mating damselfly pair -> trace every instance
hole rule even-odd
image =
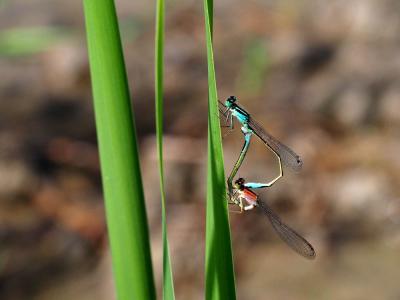
[[[234,126],[233,118],[234,116],[241,125],[241,130],[244,136],[244,143],[239,156],[227,180],[228,192],[228,197],[230,202],[239,206],[240,212],[252,209],[255,207],[259,207],[268,218],[272,226],[282,240],[295,251],[299,254],[307,258],[311,259],[315,258],[316,254],[311,244],[299,234],[281,221],[278,215],[265,203],[264,203],[252,189],[258,189],[272,186],[276,181],[283,177],[283,172],[282,163],[296,172],[302,168],[302,160],[295,152],[272,136],[241,106],[237,102],[236,97],[230,96],[224,103],[220,101],[220,113],[224,118],[226,123],[225,127],[229,127],[232,131]],[[244,179],[240,178],[233,182],[234,179],[249,149],[251,139],[254,134],[274,153],[278,160],[279,166],[279,175],[272,180],[264,183],[250,182],[246,183]]]

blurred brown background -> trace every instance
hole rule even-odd
[[[220,100],[232,94],[273,134],[302,156],[305,168],[297,175],[285,169],[285,177],[270,189],[260,192],[260,196],[274,208],[286,222],[303,234],[316,247],[317,259],[310,262],[298,256],[276,237],[264,216],[254,210],[243,215],[230,214],[237,281],[238,299],[400,299],[400,188],[398,184],[400,177],[400,2],[394,0],[308,1],[218,0],[215,4],[215,57]],[[82,8],[81,1],[15,0],[0,3],[0,299],[68,300],[73,299],[114,299],[99,171]],[[165,63],[165,150],[169,232],[177,299],[203,299],[207,80],[202,1],[167,1]],[[141,157],[152,242],[153,259],[158,289],[161,277],[161,241],[159,192],[154,132],[153,73],[154,3],[123,0],[117,4],[141,149]],[[276,160],[262,144],[254,142],[239,175],[258,182],[277,175]],[[236,131],[223,139],[227,174],[241,149],[242,136],[237,125]]]

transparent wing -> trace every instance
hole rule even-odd
[[[260,139],[272,150],[280,157],[283,164],[295,171],[299,171],[302,167],[303,163],[299,155],[298,155],[292,150],[288,147],[280,142],[275,138],[265,131],[261,125],[256,121],[250,117],[248,124],[249,126]]]
[[[274,229],[282,240],[290,247],[296,252],[306,258],[310,259],[314,259],[316,255],[315,251],[310,243],[304,238],[295,231],[285,224],[284,224],[276,213],[272,211],[268,205],[259,200],[258,201],[259,206],[267,216],[272,225]]]
[[[231,111],[219,100],[218,99],[219,105],[219,115],[220,119],[222,122],[222,127],[230,127],[232,130],[233,128],[233,124],[231,124],[230,119]]]
[[[225,107],[224,103],[219,100],[218,99],[219,105],[219,111],[222,116],[226,117],[228,115],[228,111],[226,105]]]

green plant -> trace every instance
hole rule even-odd
[[[212,42],[213,20],[213,0],[204,0],[205,25],[207,53],[208,77],[208,101],[209,105],[208,114],[208,160],[207,183],[207,205],[206,230],[206,299],[236,299],[234,270],[231,243],[226,193],[222,146],[222,140],[219,120],[217,88],[214,64]]]
[[[156,299],[151,260],[148,230],[134,121],[130,103],[130,98],[115,8],[113,0],[84,0],[84,5],[95,111],[108,227],[111,247],[114,275],[118,299]],[[218,103],[212,45],[213,4],[212,0],[204,0],[208,71],[209,102],[207,194],[206,247],[206,299],[236,299],[235,283],[226,195],[225,178],[223,165],[222,144],[218,113]],[[156,61],[155,65],[156,81],[155,89],[156,107],[157,144],[159,160],[163,235],[163,299],[174,299],[174,292],[167,236],[162,146],[163,116],[163,67],[164,1],[158,0],[157,5],[156,38]]]
[[[163,254],[163,299],[169,300],[175,299],[174,290],[173,279],[167,234],[167,230],[165,194],[164,175],[162,138],[163,130],[163,56],[164,34],[164,13],[165,7],[164,0],[157,0],[156,21],[155,59],[155,89],[156,111],[156,125],[157,145],[159,165],[160,186],[161,198],[162,224]]]
[[[148,229],[143,190],[138,153],[138,148],[129,92],[117,19],[113,0],[83,0],[84,7],[94,103],[105,201],[107,222],[111,247],[114,278],[118,299],[156,299],[153,277]]]

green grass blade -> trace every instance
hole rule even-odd
[[[167,232],[165,193],[164,176],[162,136],[163,136],[163,56],[164,34],[164,15],[165,7],[164,0],[157,0],[156,23],[155,57],[155,89],[156,111],[156,125],[157,145],[159,165],[160,186],[161,198],[162,222],[163,255],[163,299],[167,300],[171,300],[175,299],[174,290],[173,279]]]
[[[151,259],[149,237],[139,160],[135,126],[131,109],[130,98],[114,2],[110,0],[83,0],[86,25],[95,113],[105,200],[107,222],[111,247],[113,270],[118,299],[156,299],[155,292]]]
[[[228,212],[226,197],[226,191],[222,147],[222,141],[219,118],[218,117],[218,102],[212,44],[212,19],[213,5],[212,0],[204,0],[205,24],[206,34],[208,71],[209,101],[208,119],[209,117],[208,130],[208,160],[207,183],[206,249],[206,299],[236,299],[234,270],[232,253]]]

